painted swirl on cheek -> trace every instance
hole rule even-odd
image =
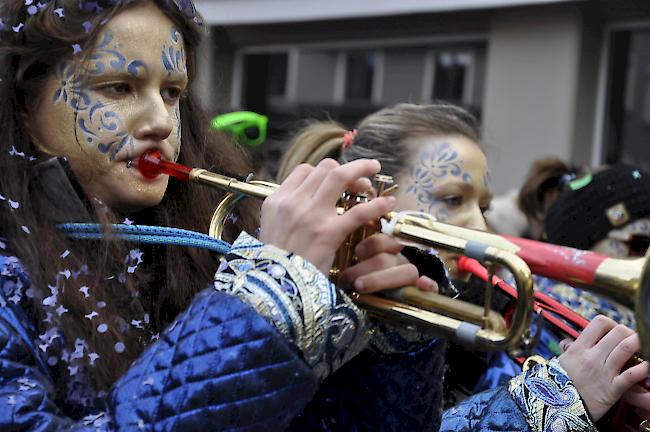
[[[172,113],[174,125],[176,129],[176,148],[174,157],[174,161],[177,161],[180,153],[181,145],[182,129],[180,112],[180,108],[178,102],[177,103],[174,108]]]
[[[486,190],[489,191],[491,190],[491,177],[489,171],[486,171],[483,176],[483,184]]]
[[[441,181],[451,177],[459,179],[463,182],[470,183],[472,179],[471,175],[462,169],[458,152],[452,149],[449,143],[435,143],[432,149],[421,152],[416,163],[411,169],[410,178],[406,185],[406,193],[414,196],[418,204],[418,210],[432,215],[442,222],[447,222],[450,218],[450,213],[448,205],[435,197],[434,192]]]
[[[116,103],[99,96],[88,88],[87,78],[100,77],[107,72],[126,72],[132,76],[137,77],[141,71],[148,71],[147,65],[143,61],[136,59],[129,61],[119,50],[119,44],[113,44],[113,35],[108,30],[104,35],[101,43],[96,47],[83,70],[73,62],[63,62],[57,69],[57,76],[60,82],[59,88],[55,92],[53,99],[53,104],[64,103],[75,111],[77,132],[81,133],[86,144],[95,148],[101,153],[107,155],[111,161],[115,160],[120,152],[133,148],[133,138],[127,131],[122,117],[112,108]]]
[[[179,31],[174,28],[171,31],[171,41],[170,45],[164,45],[161,54],[162,63],[169,76],[174,72],[183,74],[187,73],[186,66],[185,54]]]

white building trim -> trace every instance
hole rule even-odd
[[[208,25],[244,25],[297,22],[371,17],[470,10],[569,2],[574,0],[398,0],[329,0],[324,2],[319,0],[196,0],[196,6]]]

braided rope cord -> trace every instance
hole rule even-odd
[[[99,240],[106,238],[114,238],[130,242],[150,244],[171,245],[203,248],[221,254],[226,254],[230,248],[230,244],[213,238],[208,235],[188,230],[167,227],[140,225],[112,224],[106,225],[110,230],[104,230],[104,225],[93,223],[67,223],[57,225],[58,229],[72,239]]]

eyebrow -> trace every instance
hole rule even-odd
[[[108,79],[131,80],[144,80],[145,78],[144,74],[136,74],[123,70],[116,71],[112,70],[107,70],[101,73],[95,74],[85,73],[84,80],[91,83],[97,81]],[[181,83],[186,84],[189,82],[189,78],[185,75],[177,72],[174,72],[170,75],[165,74],[164,81],[175,83]],[[143,73],[149,73],[146,68]]]

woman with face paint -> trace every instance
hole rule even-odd
[[[341,125],[331,122],[313,123],[298,132],[280,166],[279,179],[302,161],[314,164],[322,157],[336,157],[342,162],[370,157],[382,161],[382,173],[393,176],[398,185],[396,210],[424,212],[446,223],[479,230],[486,229],[482,212],[489,207],[491,198],[487,160],[481,148],[478,123],[468,112],[454,106],[400,104],[377,112],[364,118],[353,131],[346,131]],[[534,431],[561,430],[581,431],[596,430],[595,424],[621,397],[645,411],[650,407],[650,394],[637,385],[647,378],[649,369],[646,362],[622,372],[625,363],[640,347],[638,336],[631,330],[601,315],[595,319],[565,353],[512,378],[505,386],[497,387],[471,397],[444,413],[441,430],[530,430]],[[462,286],[468,275],[459,274],[452,255],[441,253],[452,278]],[[355,278],[354,286],[358,291],[369,292],[366,286],[373,278],[372,273],[364,276],[349,272],[348,277]],[[344,394],[336,394],[342,405],[347,400]],[[436,357],[445,355],[445,347],[441,346]],[[355,378],[351,375],[346,378],[351,384]],[[474,371],[466,369],[465,374],[472,375]],[[468,291],[461,287],[461,297]],[[363,256],[363,249],[356,252]]]
[[[202,27],[191,0],[3,0],[0,6],[0,202],[0,430],[304,430],[303,424],[335,424],[344,429],[435,429],[440,420],[430,401],[430,387],[436,384],[431,358],[441,343],[421,334],[376,325],[325,277],[346,234],[394,208],[391,198],[374,199],[338,217],[335,204],[344,190],[369,190],[369,177],[381,170],[378,161],[365,159],[342,165],[332,160],[296,168],[262,208],[259,240],[241,231],[255,232],[257,212],[251,201],[239,207],[228,238],[235,241],[220,260],[219,245],[198,233],[207,231],[209,216],[223,194],[194,184],[168,182],[168,176],[144,177],[131,163],[147,150],[157,149],[164,159],[225,172],[248,173],[245,158],[232,146],[207,133],[207,123],[192,94],[196,53]],[[397,242],[385,237],[367,244],[367,259],[348,269],[363,276],[379,271],[383,286],[366,281],[371,290],[414,284],[431,287],[396,250]],[[367,386],[342,384],[358,403],[332,412],[323,384],[347,368],[356,368]],[[422,383],[418,390],[409,387],[415,377]],[[374,384],[374,377],[390,377]]]

